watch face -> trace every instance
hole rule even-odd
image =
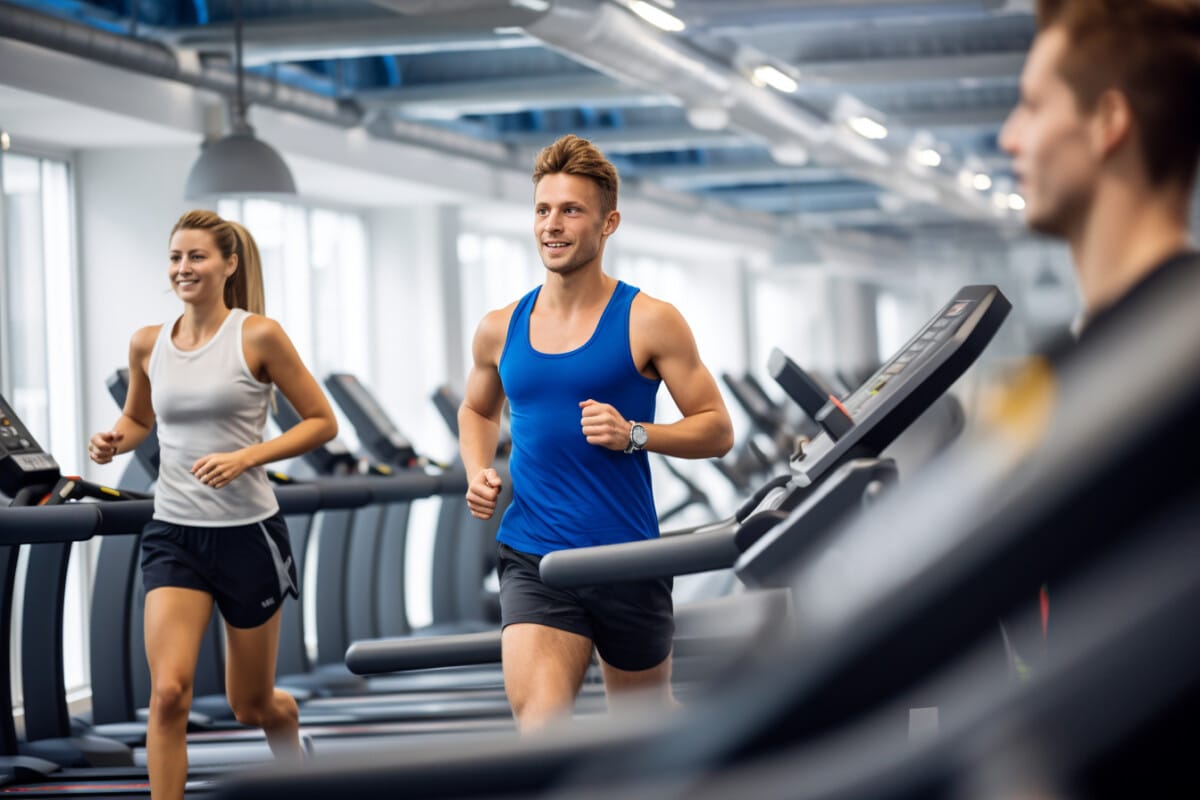
[[[638,447],[644,447],[648,437],[645,428],[639,424],[635,424],[631,430],[631,439],[634,445]]]

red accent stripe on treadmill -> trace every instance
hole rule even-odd
[[[847,418],[853,420],[850,414],[846,408],[832,393],[829,397],[830,401],[844,413]]]

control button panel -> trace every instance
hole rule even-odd
[[[40,448],[34,436],[30,433],[4,398],[0,397],[0,492],[11,497],[26,486],[55,483],[60,474],[59,467],[54,458]]]
[[[898,377],[910,370],[912,365],[921,361],[922,356],[931,353],[954,334],[969,315],[969,311],[978,301],[957,299],[952,301],[935,317],[930,321],[894,356],[869,380],[845,401],[845,409],[850,416],[858,417],[864,409],[882,395],[889,386],[896,383]]]

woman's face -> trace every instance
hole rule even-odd
[[[225,281],[237,268],[237,255],[231,255],[229,259],[223,257],[211,233],[201,229],[180,229],[172,235],[169,247],[169,276],[174,293],[184,302],[202,305],[223,298]]]

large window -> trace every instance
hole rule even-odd
[[[3,386],[6,397],[43,446],[68,467],[79,463],[81,454],[75,288],[72,251],[73,231],[68,166],[65,162],[8,154],[3,159],[5,243],[3,287],[4,319],[2,342]]]
[[[223,217],[241,222],[255,239],[262,261],[266,314],[281,323],[309,370],[321,383],[330,372],[351,372],[370,385],[369,314],[367,233],[362,218],[354,213],[323,209],[312,209],[265,199],[221,200],[217,212]],[[310,638],[316,635],[316,580],[319,525],[309,544],[309,556],[301,585],[304,589],[305,626]],[[338,438],[354,451],[360,446],[352,428],[332,404],[340,420]],[[307,643],[315,653],[315,638]],[[288,462],[276,465],[287,471]]]
[[[462,319],[464,328],[465,364],[472,364],[470,348],[476,328],[486,313],[512,303],[543,282],[544,270],[537,256],[536,247],[531,237],[510,236],[464,232],[459,235],[457,247],[461,276]]]
[[[358,215],[342,211],[312,209],[261,199],[220,201],[218,211],[223,217],[241,222],[253,235],[262,259],[267,315],[279,321],[293,342],[305,364],[320,382],[331,372],[353,372],[370,386],[369,313],[367,236],[364,223]],[[351,425],[341,424],[338,436],[353,448],[358,444]]]
[[[0,217],[4,247],[0,257],[0,390],[45,450],[54,454],[65,472],[72,472],[84,462],[81,427],[75,257],[70,170],[66,161],[8,153],[0,160],[3,194]],[[78,691],[88,684],[87,643],[85,632],[86,603],[90,593],[88,570],[90,546],[85,542],[75,547],[67,580],[64,620],[65,679],[69,690]],[[14,701],[20,703],[19,661],[20,596],[18,592],[12,634]],[[19,580],[24,575],[24,558],[20,559]]]

